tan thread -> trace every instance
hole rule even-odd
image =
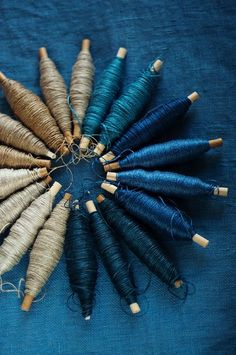
[[[49,148],[55,151],[60,150],[63,152],[63,136],[60,132],[55,120],[51,115],[47,107],[38,96],[31,91],[27,89],[17,81],[8,79],[1,74],[1,83],[6,97],[10,105],[16,116],[20,118],[23,123],[41,139],[44,141]]]
[[[62,77],[58,71],[54,63],[51,59],[47,57],[43,57],[40,61],[40,85],[42,89],[47,105],[61,130],[66,138],[68,132],[71,133],[71,116],[69,107],[67,103],[67,91],[65,83]]]
[[[33,248],[30,254],[30,262],[27,270],[25,294],[29,294],[34,297],[36,297],[44,286],[61,257],[63,250],[67,222],[70,210],[66,204],[66,202],[63,198],[56,206],[51,214],[50,218],[46,221],[43,228],[39,233],[33,246]]]
[[[31,153],[38,156],[46,156],[51,158],[55,158],[55,154],[49,151],[42,141],[38,138],[27,128],[21,123],[4,114],[0,113],[0,141],[7,145],[26,152]]]
[[[1,214],[0,223],[0,233],[4,232],[6,228],[10,225],[15,222],[25,208],[27,208],[32,201],[45,191],[47,184],[45,180],[44,180],[39,183],[34,183],[26,187],[22,190],[12,195],[0,204],[0,216]]]
[[[49,160],[36,159],[29,154],[24,153],[9,147],[2,145],[0,145],[0,167],[24,168],[37,167],[45,167],[50,168],[51,164]]]
[[[0,199],[4,199],[5,198],[14,192],[32,183],[41,178],[41,176],[40,169],[37,168],[32,170],[26,169],[0,169]]]

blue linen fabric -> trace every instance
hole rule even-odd
[[[206,250],[187,242],[167,241],[165,245],[183,276],[194,284],[196,291],[183,302],[176,298],[153,275],[149,288],[139,298],[142,314],[136,317],[130,316],[128,310],[115,291],[102,265],[100,265],[94,309],[91,321],[87,322],[81,317],[79,308],[70,304],[74,311],[69,310],[67,302],[70,292],[64,256],[46,286],[44,299],[33,305],[30,313],[23,313],[20,309],[20,302],[15,293],[0,293],[0,351],[2,355],[20,354],[123,354],[127,355],[186,354],[235,354],[236,319],[235,260],[236,244],[235,231],[236,221],[235,196],[236,152],[235,135],[236,131],[235,114],[236,91],[235,76],[235,54],[234,44],[236,31],[235,0],[219,1],[204,0],[200,2],[183,0],[129,1],[73,0],[69,1],[20,1],[14,0],[0,2],[0,69],[8,76],[21,82],[39,95],[38,47],[45,46],[69,85],[71,69],[80,48],[81,39],[91,37],[94,62],[97,77],[111,60],[120,46],[128,47],[125,84],[130,83],[146,65],[156,57],[162,57],[165,63],[161,79],[149,107],[198,90],[202,98],[190,109],[183,125],[176,127],[168,137],[224,138],[223,149],[208,153],[203,158],[185,166],[178,167],[178,171],[198,176],[209,180],[213,179],[230,188],[229,198],[196,198],[179,202],[180,207],[190,214],[197,232],[209,238],[210,244]],[[74,181],[72,191],[75,197],[82,196],[87,177],[92,175],[91,166],[84,164],[73,167]],[[130,254],[136,282],[140,290],[146,286],[150,276],[148,271]],[[29,254],[12,271],[3,276],[3,281],[9,281],[17,285],[20,278],[25,276]],[[64,169],[55,172],[54,177],[63,183],[63,189],[67,187],[70,180],[69,174]],[[11,113],[1,91],[0,96],[0,111]]]

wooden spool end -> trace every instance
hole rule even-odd
[[[139,313],[141,310],[138,304],[139,303],[132,303],[131,305],[130,303],[130,308],[132,313],[135,314]]]
[[[218,139],[209,140],[209,145],[211,148],[215,148],[219,147],[223,145],[223,139],[221,138],[216,138]]]
[[[175,288],[180,288],[183,284],[184,282],[181,280],[176,280],[174,284]]]
[[[84,136],[82,136],[79,147],[80,147],[80,149],[84,151],[85,149],[86,151],[90,143],[90,139],[88,137]]]
[[[65,146],[64,145],[60,148],[59,152],[60,150],[61,155],[68,155],[70,153],[69,149]]]
[[[113,160],[115,157],[114,153],[111,151],[110,151],[104,155],[103,156],[99,158],[99,160],[103,165],[107,163],[109,161]]]
[[[44,168],[40,168],[39,170],[39,174],[41,178],[43,178],[47,176],[48,174],[47,168],[45,166]]]
[[[34,297],[28,294],[25,294],[21,307],[21,310],[24,311],[28,312],[30,310]]]
[[[108,172],[106,176],[106,179],[112,181],[117,181],[117,173],[113,172]]]
[[[98,143],[94,150],[94,153],[99,156],[101,155],[105,148],[105,145],[101,144],[103,143]]]
[[[123,47],[120,47],[117,53],[117,57],[123,59],[125,58],[127,53],[127,49]]]
[[[51,182],[52,181],[52,177],[51,176],[47,176],[43,181],[46,185],[49,185]]]
[[[113,163],[112,163],[104,165],[104,171],[107,172],[111,170],[111,171],[114,170],[119,170],[120,168],[119,162],[115,162]]]
[[[62,185],[58,182],[57,181],[51,186],[50,190],[49,190],[52,196],[55,197],[62,187]]]
[[[6,80],[7,78],[1,71],[0,73],[0,82],[2,82]]]
[[[188,98],[192,103],[196,101],[201,97],[199,95],[196,91],[192,93],[188,96]]]
[[[104,182],[101,184],[101,188],[108,192],[112,194],[116,194],[115,193],[118,188],[118,187],[109,183]]]
[[[40,49],[39,47],[39,55],[40,59],[47,58],[48,58],[48,54],[46,48],[45,47],[41,47]]]
[[[55,159],[56,158],[56,154],[52,153],[54,152],[48,151],[46,155],[48,157],[51,159]]]
[[[85,203],[87,210],[89,214],[93,213],[97,211],[96,207],[93,201],[91,200],[90,200]]]
[[[81,129],[77,121],[73,121],[73,138],[76,139],[80,139],[81,137]]]
[[[91,318],[90,314],[89,316],[87,316],[84,318],[86,321],[91,319]]]
[[[159,72],[159,71],[161,68],[163,64],[163,60],[162,62],[159,58],[158,60],[156,60],[152,66],[152,67],[155,72]]]
[[[65,193],[64,198],[63,196],[63,200],[68,201],[70,200],[72,195],[69,193]]]
[[[50,169],[51,167],[51,161],[49,160],[39,159],[35,159],[35,165],[39,167],[47,167],[45,168]]]
[[[88,39],[84,39],[82,42],[82,46],[81,47],[82,51],[89,51],[90,49],[90,40]]]
[[[192,238],[193,241],[202,247],[204,247],[204,248],[208,246],[209,242],[210,241],[198,234],[195,234]]]
[[[64,134],[65,139],[69,146],[70,145],[73,143],[73,139],[72,134],[70,131],[65,131]]]
[[[101,195],[98,195],[96,199],[98,203],[102,203],[105,199],[105,196],[103,194],[99,194]]]
[[[214,189],[214,195],[217,196],[227,197],[228,195],[228,188],[226,187],[218,187]]]

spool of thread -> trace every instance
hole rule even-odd
[[[101,75],[100,79],[93,92],[91,100],[85,118],[83,128],[83,135],[80,144],[80,149],[84,150],[89,146],[90,139],[93,135],[98,133],[101,124],[105,118],[110,108],[112,103],[116,97],[120,89],[124,68],[125,62],[124,60],[126,56],[127,50],[124,48],[120,48],[115,59],[111,62]]]
[[[0,84],[2,87],[7,100],[16,116],[38,137],[51,149],[55,151],[59,151],[63,154],[66,154],[70,151],[64,145],[63,136],[60,132],[55,120],[51,115],[47,107],[38,96],[31,91],[27,89],[22,85],[16,81],[7,78],[4,74],[0,72]]]
[[[99,159],[103,164],[113,159],[117,156],[123,152],[127,150],[136,150],[141,147],[146,145],[148,143],[161,137],[168,132],[169,128],[175,124],[182,119],[187,112],[192,103],[197,100],[199,96],[197,92],[194,92],[187,97],[175,99],[165,104],[163,104],[155,108],[146,114],[143,119],[136,122],[119,138],[116,141],[109,152]]]
[[[60,190],[61,186],[58,182],[55,182],[50,189],[31,203],[29,207],[22,212],[19,218],[10,229],[9,235],[5,238],[3,243],[0,247],[0,275],[2,275],[6,272],[11,270],[16,264],[18,264],[22,257],[33,243],[37,235],[39,230],[41,229],[52,210],[52,205],[55,197],[59,190]]]
[[[195,177],[187,176],[171,172],[153,171],[147,171],[140,169],[135,170],[131,170],[117,173],[113,172],[108,172],[106,178],[111,181],[117,181],[126,186],[136,188],[141,188],[154,193],[163,194],[169,196],[184,198],[192,197],[196,196],[213,195],[224,196],[224,197],[228,195],[228,188],[224,187],[220,187],[215,183],[209,183]]]
[[[75,138],[81,138],[81,129],[82,125],[89,102],[92,91],[94,72],[94,67],[90,51],[90,40],[85,38],[82,42],[82,46],[81,50],[73,67],[72,72],[70,91],[70,95],[71,101],[73,107],[74,115],[74,132],[73,134]]]
[[[145,147],[127,156],[123,159],[118,162],[111,163],[104,166],[104,170],[107,171],[123,169],[148,168],[146,169],[172,165],[185,163],[194,159],[206,152],[212,148],[220,147],[223,143],[222,138],[212,140],[194,139],[173,140],[163,143],[153,145]]]
[[[183,283],[177,270],[173,264],[165,254],[155,240],[149,235],[145,229],[140,226],[122,209],[113,201],[100,195],[96,198],[99,204],[99,208],[107,222],[115,232],[118,238],[120,238],[125,241],[132,252],[157,276],[165,283],[169,286],[179,288]]]
[[[58,263],[62,255],[66,230],[66,226],[70,211],[69,206],[66,204],[71,197],[67,192],[64,197],[56,206],[40,231],[37,237],[30,254],[30,259],[26,277],[25,294],[21,309],[24,311],[29,311],[34,298],[39,294],[42,288],[46,283],[54,269]]]
[[[102,124],[99,142],[94,151],[97,155],[101,155],[105,148],[114,142],[118,138],[121,136],[122,132],[126,130],[133,122],[137,120],[142,111],[144,107],[148,102],[152,95],[152,92],[159,77],[158,73],[162,65],[162,61],[158,59],[141,74],[138,79],[129,86],[124,92],[114,103],[109,114],[106,118]]]
[[[48,184],[51,182],[52,179],[49,175],[48,177],[40,182],[41,183],[36,182],[13,194],[1,203],[0,204],[0,213],[1,217],[0,222],[0,233],[3,233],[6,229],[8,227],[14,223],[20,215],[30,204],[34,200],[44,192]]]
[[[0,199],[4,199],[5,198],[14,192],[42,178],[47,177],[48,173],[46,168],[43,168],[39,169],[37,168],[32,170],[26,169],[20,169],[16,170],[12,169],[0,169]]]
[[[125,209],[135,217],[156,231],[156,230],[174,239],[192,240],[201,246],[206,247],[209,243],[209,241],[195,232],[192,225],[186,215],[182,214],[174,207],[161,200],[137,191],[117,188],[118,187],[108,183],[102,183],[101,187],[105,190],[113,194]]]
[[[2,145],[0,145],[0,167],[15,168],[22,168],[41,167],[45,167],[48,169],[52,168],[51,167],[51,161],[49,160],[38,159],[33,157],[29,154],[24,153],[12,148]]]
[[[90,320],[92,313],[98,267],[97,262],[94,245],[93,237],[90,230],[88,216],[85,216],[83,212],[79,209],[79,205],[77,205],[71,210],[68,223],[68,227],[65,242],[65,251],[67,271],[69,278],[71,288],[74,294],[78,296],[80,303],[83,316],[85,320]]]
[[[127,263],[124,257],[119,243],[113,235],[111,231],[105,222],[99,214],[92,200],[86,202],[86,207],[90,215],[91,229],[94,235],[96,242],[97,247],[100,254],[105,267],[115,287],[120,295],[125,299],[127,303],[130,307],[132,313],[137,313],[141,311],[137,302],[137,298],[135,290],[130,280],[129,272],[129,268]]]
[[[70,110],[67,103],[67,91],[65,83],[63,78],[57,69],[55,64],[48,56],[47,49],[43,47],[39,49],[40,63],[40,85],[48,107],[50,110],[65,138],[68,144],[71,144],[73,141],[71,131],[71,117]]]
[[[49,150],[44,144],[44,143],[37,138],[34,134],[21,123],[4,114],[0,113],[0,141],[4,144],[12,147],[26,152],[31,153],[37,156],[46,156],[51,159],[55,159],[56,155]]]

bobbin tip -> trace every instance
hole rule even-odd
[[[46,185],[49,185],[51,182],[52,181],[52,177],[51,176],[47,176],[43,181]]]
[[[96,207],[93,201],[91,200],[90,200],[85,203],[88,213],[90,214],[97,211]]]
[[[90,141],[90,139],[88,137],[84,136],[82,136],[79,147],[81,147],[79,148],[83,151],[87,149],[89,145]]]
[[[127,49],[123,47],[120,47],[117,53],[117,57],[123,59],[125,58],[127,53]]]
[[[175,288],[179,288],[185,283],[181,280],[176,280],[174,284]]]
[[[214,190],[214,195],[217,196],[227,197],[228,195],[228,188],[226,187],[216,187]]]
[[[115,157],[114,153],[111,151],[110,151],[104,155],[103,156],[99,158],[99,160],[103,165],[110,161],[114,159]]]
[[[108,192],[112,194],[116,194],[115,193],[118,188],[118,187],[109,183],[104,182],[101,184],[101,188]]]
[[[48,58],[48,54],[46,48],[45,47],[41,47],[40,49],[39,47],[39,55],[40,59],[47,58]]]
[[[70,145],[73,143],[73,139],[72,135],[70,131],[65,131],[64,134],[65,139],[69,146]]]
[[[113,172],[108,172],[106,175],[106,179],[112,181],[116,181],[117,179],[117,173]]]
[[[45,166],[44,168],[40,168],[39,171],[40,177],[43,178],[47,176],[48,174],[47,168]]]
[[[69,193],[65,193],[63,199],[64,200],[68,201],[69,200],[70,200],[72,195]]]
[[[68,155],[70,151],[69,150],[66,146],[62,146],[59,151],[60,151],[61,155]]]
[[[99,194],[96,198],[97,202],[100,203],[101,203],[105,200],[105,196],[103,194]]]
[[[36,166],[42,167],[46,167],[48,169],[52,168],[51,167],[51,161],[49,160],[39,159],[35,159],[35,162]]]
[[[216,138],[218,139],[209,140],[209,145],[211,148],[215,148],[219,147],[223,145],[223,139],[221,138]]]
[[[73,138],[76,139],[80,139],[81,137],[81,129],[78,122],[74,121],[73,122]]]
[[[120,168],[119,162],[115,162],[113,163],[112,163],[104,165],[104,171],[107,172],[111,170],[119,170]]]
[[[200,98],[200,94],[199,96],[198,92],[195,91],[189,95],[188,98],[192,103],[196,101]]]
[[[28,312],[30,310],[34,297],[28,294],[25,294],[21,307],[21,310],[24,311]]]
[[[192,238],[193,241],[199,245],[205,248],[206,247],[208,246],[209,242],[210,241],[198,234],[195,234]]]
[[[158,59],[153,63],[152,68],[155,72],[158,72],[161,68],[163,64],[163,60],[162,62],[160,59]]]
[[[2,82],[8,78],[3,74],[4,73],[0,71],[0,82]]]
[[[55,197],[62,187],[62,186],[59,182],[55,181],[51,187],[50,190],[49,190],[52,196]]]
[[[138,304],[139,303],[132,303],[131,305],[130,303],[130,308],[132,313],[135,314],[139,313],[141,310]]]
[[[56,154],[50,151],[48,151],[46,155],[48,157],[51,159],[55,159],[56,158]]]
[[[82,45],[82,50],[86,50],[89,51],[90,47],[90,42],[91,44],[90,39],[85,38],[84,40],[83,38]]]
[[[98,143],[94,150],[94,153],[99,156],[101,155],[105,148],[105,145],[101,144],[103,143]]]
[[[84,318],[86,321],[91,319],[91,318],[90,314],[89,316],[87,316]]]

